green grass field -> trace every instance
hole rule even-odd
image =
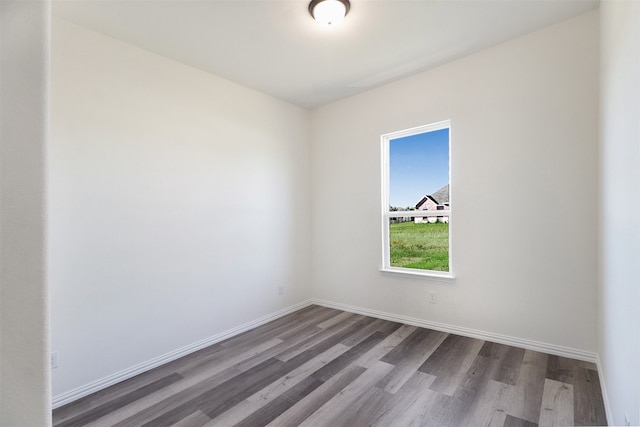
[[[449,253],[448,223],[423,223],[403,222],[405,223],[390,224],[390,266],[428,270],[449,271]]]

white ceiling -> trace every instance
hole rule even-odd
[[[307,12],[308,0],[127,0],[53,0],[54,15],[143,48],[304,107],[313,108],[433,67],[563,20],[597,7],[599,0],[351,0],[351,10],[342,24],[334,28],[319,27]]]

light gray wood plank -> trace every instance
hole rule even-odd
[[[507,415],[503,427],[538,427],[538,424],[509,415]]]
[[[53,424],[60,423],[87,411],[93,410],[125,394],[129,393],[167,376],[173,374],[176,366],[188,363],[193,360],[208,356],[219,351],[211,346],[177,360],[138,375],[134,377],[99,391],[72,403],[56,409],[53,412]]]
[[[206,413],[210,418],[214,418],[272,382],[286,371],[284,363],[276,359],[270,359],[218,386],[192,396],[186,401],[179,405],[174,405],[141,425],[145,427],[154,427],[169,426],[199,409]]]
[[[381,332],[376,331],[367,338],[351,348],[346,352],[319,369],[312,375],[324,383],[326,381],[352,363],[356,359],[380,342],[385,338]]]
[[[269,427],[294,426],[298,426],[307,418],[340,392],[366,371],[364,368],[353,365],[330,379],[307,396],[298,402],[292,407],[266,425]]]
[[[92,406],[88,398],[84,398],[71,403],[56,409],[53,411],[52,416],[53,424],[57,425],[81,414],[91,410]],[[115,393],[110,395],[108,400],[119,394]]]
[[[270,422],[284,412],[293,406],[299,401],[318,388],[322,383],[313,377],[307,377],[305,380],[297,384],[292,388],[288,390],[273,401],[252,413],[233,427],[248,427],[263,426]]]
[[[236,365],[228,369],[222,370],[214,366],[207,371],[203,371],[192,377],[187,378],[184,383],[179,384],[180,389],[162,400],[154,403],[148,407],[142,408],[137,412],[129,417],[113,425],[120,427],[126,427],[140,425],[153,419],[159,415],[173,410],[186,404],[213,390],[218,390],[224,384],[228,384],[228,389],[232,388],[232,380],[245,375],[270,360],[270,358],[257,364],[255,358],[251,358],[251,367],[243,371],[238,370]],[[240,361],[244,357],[239,357]]]
[[[574,425],[573,385],[560,382],[554,380],[546,379],[545,382],[540,417],[538,423],[539,427],[570,426]]]
[[[360,330],[348,337],[343,340],[342,343],[350,347],[357,345],[359,343],[381,329],[385,329],[384,326],[393,323],[388,321],[380,319],[376,319],[376,320]],[[386,336],[391,332],[384,334]]]
[[[520,348],[497,343],[485,342],[478,355],[490,358],[498,362],[492,364],[492,370],[491,379],[515,386],[524,357],[525,350]]]
[[[513,386],[498,381],[490,380],[489,381],[478,396],[463,420],[462,425],[474,425],[492,427],[502,427],[506,419],[508,409],[514,396],[513,390]]]
[[[544,389],[545,377],[548,355],[538,352],[530,350],[526,350],[524,355],[522,364],[514,390],[514,398],[508,411],[509,414],[517,418],[523,419],[532,423],[537,423],[540,417],[540,410],[542,403],[542,398]]]
[[[342,416],[344,411],[348,411],[351,405],[365,392],[372,387],[393,369],[393,365],[382,362],[378,362],[368,369],[359,377],[346,387],[309,417],[300,424],[301,427],[305,426],[309,427],[321,425],[338,425],[333,422]]]
[[[297,345],[287,350],[280,353],[277,357],[280,360],[284,362],[288,361],[301,354],[325,340],[333,336],[338,333],[349,330],[353,326],[349,323],[343,323],[341,324],[336,324],[324,329],[319,333],[304,340]]]
[[[231,426],[238,423],[252,413],[269,404],[285,392],[307,378],[313,373],[350,349],[350,348],[342,344],[338,344],[315,357],[299,367],[289,372],[285,375],[257,392],[238,404],[221,414],[212,421],[211,425]]]
[[[606,425],[607,422],[599,378],[597,371],[577,366],[574,369],[574,420],[576,425],[595,426]]]
[[[181,400],[187,398],[186,390],[196,393],[200,390],[203,391],[216,386],[225,382],[239,374],[241,372],[230,369],[208,378],[206,375],[190,377],[173,384],[139,400],[135,401],[92,422],[82,427],[98,427],[119,425],[124,426],[130,425],[135,426],[136,420],[145,421],[145,413],[149,419],[156,413],[174,405],[179,404]],[[129,419],[134,421],[128,424],[123,421]]]
[[[68,427],[88,424],[131,403],[141,399],[165,387],[182,379],[180,375],[173,373],[141,387],[128,393],[123,394],[87,412],[82,413],[61,423],[58,423],[59,427]]]
[[[290,371],[284,376],[279,379],[248,398],[247,401],[264,402],[268,402],[305,378],[318,372],[318,370],[331,363],[352,349],[340,343],[339,343],[318,355],[297,368]]]
[[[573,384],[573,369],[579,361],[562,357],[555,355],[549,355],[547,365],[546,378],[556,381],[569,384]]]
[[[324,330],[316,325],[304,325],[304,324],[281,332],[275,337],[285,341],[293,341],[298,342],[304,339],[317,334]]]
[[[396,393],[417,370],[434,352],[442,343],[447,338],[448,334],[436,331],[432,331],[424,329],[419,329],[403,342],[411,341],[408,346],[399,345],[393,352],[401,351],[401,354],[388,357],[391,353],[380,360],[386,361],[391,360],[395,362],[395,366],[391,372],[381,380],[378,386],[385,391],[391,393]],[[411,338],[416,338],[415,340],[411,340]]]
[[[483,351],[476,356],[472,364],[465,373],[447,406],[443,408],[437,420],[440,425],[466,425],[470,423],[475,423],[475,418],[483,418],[486,423],[501,424],[505,418],[502,414],[509,406],[513,397],[512,386],[492,380],[503,365],[504,358],[508,352],[506,346],[483,346]]]
[[[525,350],[511,346],[506,346],[506,351],[501,360],[500,368],[496,372],[492,379],[510,385],[516,385],[520,370],[523,364]]]
[[[437,408],[433,416],[436,425],[451,426],[463,425],[468,414],[474,411],[480,397],[487,386],[493,372],[496,360],[488,357],[477,355],[474,359],[472,364],[465,372],[462,378],[457,382],[458,386],[455,391],[450,400],[442,402],[442,406]],[[434,390],[433,383],[430,388]],[[441,396],[448,396],[446,393]],[[437,377],[434,384],[438,379]]]
[[[428,389],[436,377],[417,371],[414,374],[395,395],[391,395],[391,399],[383,405],[375,412],[371,418],[371,426],[384,427],[393,425],[406,426],[418,426],[428,424],[432,421],[432,407],[438,400],[439,393]]]
[[[449,335],[443,342],[441,346],[426,360],[419,370],[437,377],[431,386],[431,390],[438,391],[449,396],[453,395],[458,386],[473,363],[478,353],[484,344],[484,341],[459,336]]]
[[[299,365],[307,361],[316,355],[339,343],[346,338],[372,322],[375,319],[364,317],[356,321],[347,327],[348,328],[341,329],[330,335],[325,339],[292,358],[285,363],[291,368]]]
[[[383,391],[377,387],[372,387],[365,390],[356,397],[351,403],[348,410],[342,412],[331,420],[332,426],[370,426],[374,411],[385,405],[392,396],[388,393]]]
[[[186,377],[194,374],[200,376],[204,375],[211,376],[223,371],[237,364],[254,357],[264,352],[281,344],[283,341],[277,338],[273,338],[269,340],[249,348],[239,353],[231,354],[226,358],[222,360],[218,360],[199,366],[196,370],[191,366],[185,369],[180,368],[176,370],[176,372]]]
[[[204,413],[198,410],[192,414],[180,421],[172,425],[172,427],[202,427],[212,420]]]
[[[382,341],[354,362],[357,365],[366,368],[370,367],[387,354],[403,341],[417,329],[417,327],[409,325],[403,325]]]
[[[352,313],[346,312],[342,312],[325,321],[316,325],[318,327],[323,329],[327,329],[338,324],[342,324],[350,319],[355,317],[356,315]]]
[[[446,338],[447,334],[442,332],[432,330],[423,328],[416,328],[415,331],[408,336],[392,350],[387,353],[380,361],[394,365],[404,362],[408,353],[414,354],[421,352],[415,348],[421,346],[427,346],[434,341],[438,341],[442,342],[442,337]]]
[[[323,330],[317,324],[333,317],[340,312],[329,310],[326,312],[318,312],[313,317],[303,318],[294,324],[287,327],[279,328],[273,336],[284,340],[292,339],[297,341],[308,337]]]
[[[318,306],[310,306],[257,327],[227,339],[221,342],[220,346],[224,348],[231,348],[242,349],[246,343],[253,343],[264,338],[269,339],[274,338],[279,331],[287,330],[298,325],[311,323],[325,320],[325,318],[318,320],[321,316],[327,316],[326,319],[341,312],[338,311],[332,312],[324,310],[318,310]]]

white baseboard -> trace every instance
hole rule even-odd
[[[52,408],[54,409],[67,404],[118,383],[204,348],[232,337],[306,307],[312,304],[311,300],[307,300],[241,325],[197,342],[178,349],[152,359],[77,388],[53,397],[52,400]]]
[[[605,384],[604,371],[602,367],[601,361],[599,355],[596,362],[599,380],[605,408],[605,412],[607,419],[607,425],[612,426],[614,425],[613,416],[611,409],[610,402],[608,398],[607,389]]]
[[[338,303],[321,299],[312,299],[311,302],[313,304],[387,320],[436,330],[507,345],[523,348],[569,358],[597,363],[598,358],[596,353],[520,338],[462,327],[405,316]]]

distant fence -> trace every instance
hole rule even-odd
[[[411,217],[391,217],[390,219],[390,223],[396,223],[413,222],[415,218]]]
[[[391,224],[392,223],[417,222],[427,222],[431,223],[436,222],[443,222],[448,223],[451,210],[426,210],[404,211],[393,211],[386,214]]]

